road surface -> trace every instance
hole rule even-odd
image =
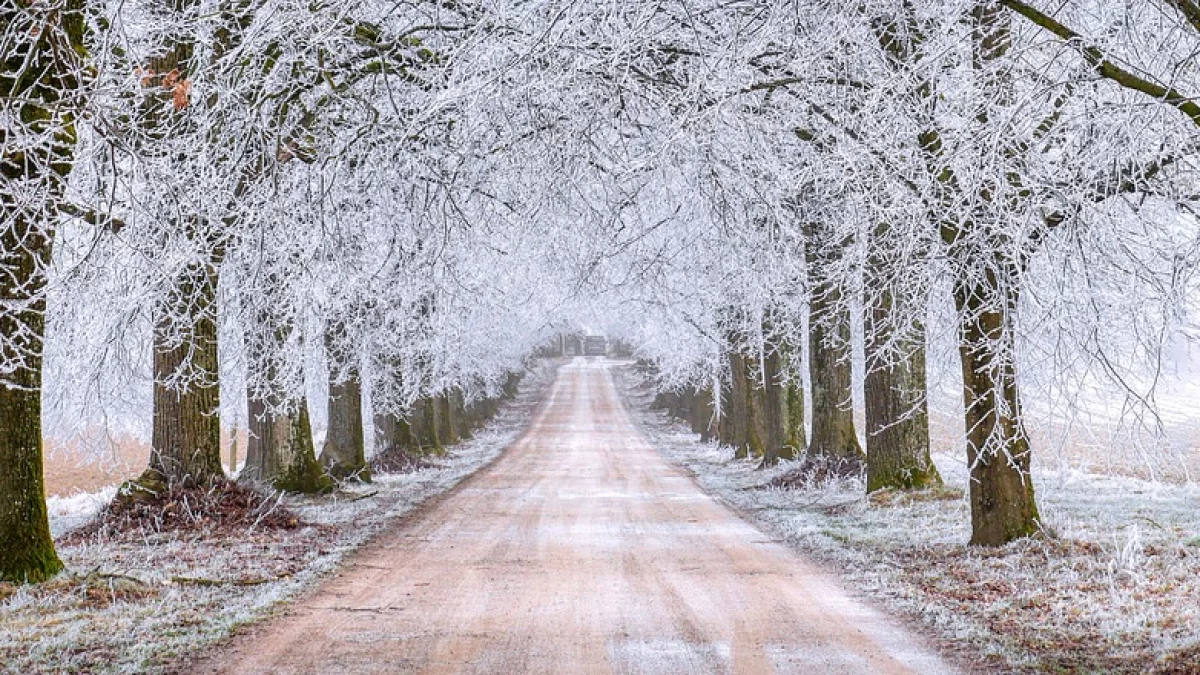
[[[619,399],[611,377],[612,361],[579,359],[563,366],[546,402],[525,435],[488,468],[351,559],[343,571],[284,615],[241,637],[201,671],[225,673],[701,673],[932,673],[952,671],[921,639],[840,589],[834,581],[703,493],[683,471],[661,458],[637,429]]]

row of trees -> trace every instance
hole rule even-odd
[[[620,327],[641,356],[655,361],[663,389],[696,392],[693,409],[714,411],[712,433],[768,462],[803,451],[812,462],[866,464],[869,488],[919,488],[939,481],[928,457],[926,350],[930,340],[953,339],[961,366],[974,543],[998,544],[1039,531],[1020,391],[1039,379],[1121,382],[1139,405],[1150,399],[1131,375],[1158,367],[1152,355],[1187,322],[1197,254],[1194,218],[1197,10],[1192,0],[1138,0],[1116,9],[1086,0],[1048,7],[1009,0],[710,1],[524,0],[313,3],[299,0],[13,0],[0,15],[0,207],[0,487],[6,497],[0,515],[3,579],[37,580],[55,572],[41,486],[42,419],[108,422],[112,400],[150,412],[148,472],[126,493],[220,480],[220,413],[245,410],[253,432],[247,476],[304,491],[364,472],[361,399],[370,397],[382,445],[430,446],[454,433],[453,419],[498,393],[522,357],[572,321]],[[848,412],[854,336],[862,334],[865,356],[865,449]],[[328,395],[328,431],[319,461],[306,428],[310,397]]]
[[[150,499],[170,485],[206,489],[227,480],[221,463],[222,412],[244,410],[251,434],[241,479],[299,493],[327,491],[334,480],[367,479],[364,387],[369,392],[377,453],[430,454],[470,434],[513,389],[525,355],[556,328],[529,319],[553,287],[531,287],[518,268],[498,265],[514,244],[512,231],[493,221],[487,240],[464,231],[501,199],[474,175],[486,169],[489,138],[473,135],[461,98],[478,85],[469,71],[450,67],[491,29],[477,7],[418,2],[399,11],[387,2],[318,3],[264,0],[106,2],[18,0],[0,13],[0,144],[3,148],[0,322],[0,580],[43,581],[61,570],[48,530],[42,474],[43,420],[49,417],[63,434],[109,418],[113,408],[149,422],[147,471],[121,489],[117,500]],[[324,447],[316,454],[308,396],[314,390],[326,395]]]
[[[1163,346],[1189,326],[1196,271],[1195,158],[1196,4],[1171,0],[1126,3],[1119,11],[1102,3],[929,2],[895,1],[843,3],[745,3],[685,25],[670,52],[678,57],[674,69],[637,85],[698,92],[680,128],[692,142],[675,144],[676,180],[708,199],[707,209],[690,217],[696,237],[679,239],[661,285],[640,299],[674,318],[640,320],[644,353],[656,363],[662,388],[683,394],[670,405],[702,432],[716,418],[711,434],[766,461],[804,451],[807,461],[866,463],[868,489],[918,488],[940,482],[929,458],[926,368],[929,329],[958,343],[974,544],[999,545],[1040,531],[1021,390],[1046,382],[1114,383],[1135,407],[1151,407]],[[865,361],[865,448],[860,448],[851,413],[852,326],[861,326]],[[695,48],[696,34],[738,35],[738,44],[711,51]],[[810,384],[811,433],[802,437],[801,380]]]

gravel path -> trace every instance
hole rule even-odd
[[[246,633],[196,672],[241,673],[813,673],[939,673],[953,670],[915,635],[839,588],[837,583],[703,493],[691,479],[656,453],[631,420],[614,389],[610,361],[579,359],[562,367],[548,399],[526,434],[497,461],[348,560],[343,571],[282,616]]]

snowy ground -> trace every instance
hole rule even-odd
[[[520,395],[470,441],[451,449],[451,455],[435,468],[409,474],[379,475],[372,485],[357,486],[329,497],[289,498],[284,502],[307,526],[294,530],[250,530],[233,537],[170,533],[147,535],[139,540],[97,541],[60,545],[59,553],[70,572],[47,584],[31,588],[0,587],[0,672],[18,674],[43,672],[90,673],[162,672],[178,670],[189,655],[228,636],[234,629],[272,614],[331,570],[347,555],[424,501],[453,487],[468,475],[494,460],[524,429],[543,391],[554,377],[550,367],[542,367],[523,382]],[[60,535],[87,521],[111,497],[111,489],[97,494],[51,499],[52,528]]]
[[[1058,538],[1017,543],[998,550],[976,550],[963,545],[969,539],[969,509],[963,497],[967,474],[964,460],[945,453],[934,458],[950,489],[936,494],[863,496],[863,485],[857,481],[816,485],[804,490],[781,490],[762,487],[789,466],[759,471],[753,462],[734,461],[730,450],[699,442],[686,428],[649,409],[650,393],[634,385],[633,373],[625,376],[623,390],[634,415],[659,450],[691,471],[701,485],[766,530],[845,577],[848,585],[922,624],[970,667],[984,672],[1200,672],[1200,487],[1069,471],[1040,470],[1034,477],[1044,521]]]

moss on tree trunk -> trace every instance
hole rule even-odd
[[[798,361],[797,352],[790,344],[784,355],[784,361],[783,368],[789,372],[790,377],[783,391],[785,411],[785,442],[791,449],[791,457],[798,456],[807,446],[806,422],[804,402],[805,395],[803,383],[798,374],[798,369],[792,365]]]
[[[0,234],[0,268],[7,273],[0,275],[0,302],[25,305],[23,310],[12,314],[0,312],[0,346],[15,341],[25,354],[0,353],[0,360],[19,357],[24,363],[0,385],[0,582],[37,583],[56,575],[63,567],[56,554],[50,533],[44,492],[41,412],[42,346],[44,331],[44,280],[39,270],[50,261],[50,240],[19,220]]]
[[[444,446],[454,445],[458,442],[457,425],[455,418],[454,407],[449,392],[444,392],[434,398],[437,412],[437,426],[439,439]]]
[[[338,479],[355,479],[367,482],[371,480],[370,469],[366,462],[364,431],[362,416],[362,398],[360,377],[356,368],[351,368],[344,378],[339,378],[335,370],[331,370],[328,401],[328,424],[326,437],[320,458],[322,464],[330,475]]]
[[[867,492],[888,488],[910,490],[942,486],[942,479],[930,457],[928,415],[924,393],[924,354],[914,354],[901,364],[873,370],[869,366],[865,378]]]
[[[336,320],[327,325],[325,338],[329,380],[327,403],[327,432],[320,459],[328,474],[338,480],[353,479],[367,482],[371,480],[370,469],[366,461],[363,416],[361,376],[355,344],[349,339],[347,329],[343,322]]]
[[[810,275],[809,334],[812,423],[812,432],[806,456],[807,461],[836,464],[846,469],[863,463],[864,455],[856,435],[851,405],[852,368],[850,355],[850,314],[842,299],[842,288],[838,280],[825,277],[821,274],[824,266],[836,262],[847,242],[834,241],[828,223],[813,222],[806,225],[805,253]]]
[[[414,404],[409,417],[413,438],[415,442],[414,449],[423,455],[433,455],[442,454],[443,450],[439,436],[437,408],[433,397],[423,397]]]
[[[0,191],[0,348],[0,362],[13,366],[0,380],[0,582],[41,583],[62,570],[50,532],[44,492],[41,388],[45,331],[45,270],[51,261],[54,224],[77,143],[74,111],[81,85],[78,78],[85,51],[84,0],[69,0],[60,4],[17,0],[0,6],[0,24],[9,29],[12,41],[0,55],[0,99],[13,118],[0,127],[0,174],[8,185],[26,185],[27,201],[7,190]],[[10,143],[9,133],[21,140]]]
[[[280,280],[270,276],[270,284],[265,290],[265,308],[258,313],[259,334],[247,334],[245,351],[252,382],[247,391],[249,422],[249,435],[246,462],[238,479],[244,481],[266,483],[279,490],[302,493],[316,493],[330,491],[334,484],[317,461],[306,397],[291,398],[280,380],[285,366],[285,347],[293,335],[293,323],[289,318],[275,315],[276,301],[273,295]]]
[[[333,489],[333,482],[317,461],[306,397],[284,403],[266,400],[252,393],[249,399],[249,439],[246,463],[238,479],[245,481],[256,481],[266,483],[279,490],[298,493],[322,493]]]
[[[812,433],[807,454],[808,460],[836,462],[843,465],[861,463],[864,457],[856,435],[852,410],[850,406],[852,377],[849,349],[850,329],[848,312],[840,307],[836,295],[839,291],[834,284],[824,283],[815,290],[811,304],[810,331],[810,376],[812,384]]]
[[[377,456],[399,450],[412,453],[418,447],[413,437],[412,429],[408,419],[400,415],[389,413],[377,413],[373,417],[375,432],[375,451]]]
[[[472,411],[465,401],[465,395],[462,389],[454,388],[449,395],[456,436],[460,442],[470,439],[475,429],[475,422],[472,418]]]
[[[771,348],[763,358],[763,378],[759,385],[757,394],[762,412],[762,426],[764,430],[763,466],[771,466],[784,459],[794,459],[796,455],[795,446],[788,442],[788,427],[786,391],[782,383],[784,359],[779,350]]]
[[[747,432],[748,456],[763,458],[769,442],[769,433],[770,414],[766,408],[765,391],[759,360],[754,357],[744,357],[744,364],[746,369],[747,395]]]
[[[866,436],[867,492],[888,488],[908,490],[942,486],[942,480],[930,456],[927,396],[925,330],[921,322],[915,322],[901,335],[895,325],[905,319],[897,314],[894,296],[883,280],[878,268],[884,264],[882,250],[871,258],[867,276],[871,306],[867,308],[864,324],[866,368],[864,387]],[[908,309],[912,312],[924,311],[923,305]]]
[[[301,398],[293,402],[295,409],[281,416],[285,419],[287,435],[281,453],[285,458],[282,472],[276,475],[271,482],[276,489],[296,493],[323,493],[333,489],[333,482],[323,469],[316,458],[310,418],[306,398]]]

